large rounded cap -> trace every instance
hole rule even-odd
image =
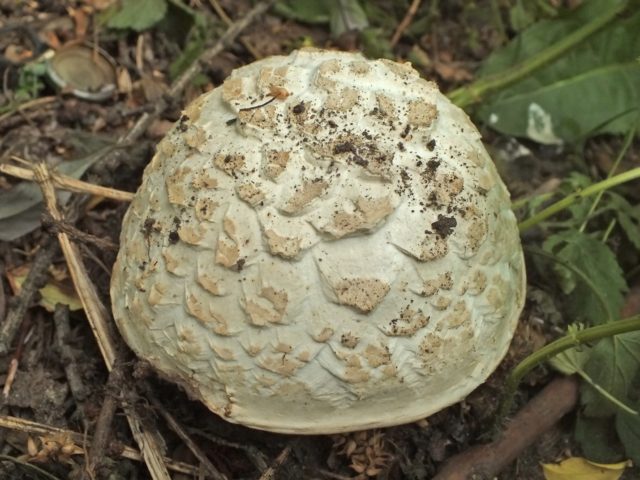
[[[507,192],[468,117],[408,65],[384,60],[369,61],[357,54],[302,49],[286,57],[272,57],[238,69],[221,86],[195,100],[160,145],[124,221],[111,290],[115,319],[126,341],[136,353],[229,421],[277,432],[328,433],[393,425],[420,419],[462,399],[487,378],[505,354],[523,304],[525,283],[522,250]]]

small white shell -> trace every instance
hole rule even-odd
[[[114,268],[111,291],[114,317],[127,343],[135,352],[227,420],[277,432],[329,433],[400,424],[420,419],[464,398],[493,371],[506,352],[524,301],[525,274],[517,227],[506,190],[468,117],[408,65],[383,60],[369,61],[357,54],[302,49],[286,57],[271,57],[236,70],[223,85],[197,99],[162,143],[124,220],[119,257]]]

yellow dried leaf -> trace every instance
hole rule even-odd
[[[599,464],[580,457],[571,457],[557,464],[542,464],[544,476],[546,480],[618,480],[622,475],[626,467],[630,465],[629,461],[622,462],[614,464]]]
[[[29,436],[27,440],[27,451],[29,455],[29,456],[34,457],[36,456],[38,452],[38,448],[34,439],[30,436]]]
[[[67,305],[71,311],[82,309],[82,305],[74,290],[65,284],[51,279],[44,287],[39,290],[41,297],[39,304],[47,310],[53,312],[57,303]],[[18,295],[25,280],[29,272],[29,266],[25,265],[11,269],[5,273],[14,294]]]

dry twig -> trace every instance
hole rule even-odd
[[[273,464],[265,471],[261,475],[259,480],[274,480],[277,471],[287,459],[291,453],[292,447],[291,445],[287,445],[282,451],[276,458]]]
[[[95,474],[102,464],[105,456],[112,428],[113,419],[118,406],[118,398],[123,386],[123,380],[124,376],[121,362],[116,362],[111,371],[106,385],[104,398],[96,424],[93,437],[86,460],[86,468],[90,478],[95,478]]]
[[[148,388],[145,393],[158,413],[162,416],[169,426],[181,439],[198,460],[199,460],[206,471],[214,480],[228,480],[226,475],[224,475],[213,465],[209,459],[195,442],[191,438],[189,435],[176,420],[163,406],[151,391]]]
[[[111,372],[117,358],[115,335],[108,320],[108,313],[101,301],[88,275],[76,246],[65,232],[58,232],[57,236],[67,263],[72,280],[107,367]],[[139,446],[153,480],[171,480],[163,461],[158,438],[150,431],[142,428],[141,419],[131,410],[127,410],[127,418],[134,437]],[[46,209],[53,219],[59,222],[64,221],[64,217],[58,209],[53,183],[47,166],[43,163],[34,164],[34,174],[41,188]]]
[[[76,228],[69,222],[53,219],[48,213],[44,213],[41,221],[44,229],[56,234],[62,232],[66,233],[72,240],[78,243],[91,244],[96,246],[101,250],[106,250],[117,251],[119,246],[110,241],[82,231]]]
[[[51,173],[53,184],[58,188],[62,190],[99,196],[119,201],[129,202],[135,197],[133,193],[123,191],[96,185],[67,176],[56,172]],[[34,175],[31,170],[7,164],[0,164],[0,172],[14,177],[32,181],[34,180]],[[29,164],[27,161],[13,155],[11,158],[22,163]]]
[[[53,259],[58,249],[56,244],[48,237],[40,243],[40,247],[33,261],[27,277],[22,285],[21,291],[16,303],[10,307],[4,321],[0,327],[0,355],[6,355],[10,349],[20,325],[22,322],[28,309],[31,305],[38,290],[43,286],[46,281],[46,272]]]
[[[229,26],[233,23],[232,19],[228,16],[217,0],[209,0],[209,2],[216,13],[227,26]],[[250,54],[256,59],[260,59],[262,57],[259,53],[246,39],[240,38],[239,41]]]
[[[58,96],[48,96],[34,99],[26,102],[19,105],[14,109],[0,115],[0,123],[11,116],[16,113],[21,113],[29,109],[42,107],[44,105],[54,102],[58,100]]]
[[[28,332],[31,327],[31,318],[27,317],[21,324],[20,329],[19,339],[15,350],[10,361],[4,385],[2,393],[4,398],[8,398],[17,373],[20,360],[21,359]]]
[[[267,458],[265,454],[257,448],[250,444],[233,442],[210,434],[202,431],[196,431],[196,429],[191,429],[191,433],[202,437],[216,444],[243,451],[257,470],[263,472],[268,469]]]
[[[0,416],[0,427],[9,430],[20,431],[30,435],[45,436],[66,436],[70,438],[78,445],[83,445],[87,440],[91,440],[91,437],[86,437],[81,433],[51,426],[31,421],[16,417],[6,416]],[[162,459],[169,469],[176,472],[192,475],[195,479],[200,472],[199,468],[183,462],[175,461],[166,457]],[[139,451],[124,445],[120,457],[139,462],[143,460]]]
[[[391,46],[394,47],[398,42],[402,36],[404,32],[409,26],[413,18],[416,14],[418,10],[422,0],[413,0],[405,16],[402,20],[398,25],[390,41]]]
[[[89,394],[78,369],[78,365],[75,354],[67,343],[67,339],[70,335],[69,316],[69,308],[65,305],[57,304],[53,317],[55,329],[55,338],[56,346],[63,364],[66,377],[72,395],[77,405],[81,407],[83,403],[87,398]],[[84,427],[88,429],[89,423],[85,416],[82,408],[79,408],[79,413],[82,419]]]

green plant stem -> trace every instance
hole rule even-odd
[[[602,243],[606,243],[617,222],[616,218],[612,219],[604,233],[602,239]]]
[[[567,208],[580,199],[585,198],[624,183],[640,178],[640,166],[628,171],[606,179],[600,182],[591,185],[579,191],[573,193],[553,204],[529,218],[523,221],[518,225],[521,233],[535,226],[546,219]]]
[[[554,61],[615,19],[618,14],[627,7],[627,2],[621,2],[613,7],[605,14],[595,18],[585,25],[551,46],[541,51],[529,59],[502,72],[478,80],[464,87],[458,88],[448,94],[449,99],[459,107],[463,108],[480,101],[488,94],[512,84],[529,75],[536,70]]]
[[[588,328],[562,337],[543,347],[526,358],[515,367],[507,379],[503,396],[496,418],[496,426],[501,425],[503,420],[509,413],[512,406],[515,393],[520,382],[534,368],[558,354],[570,348],[620,334],[640,330],[640,314],[623,319]]]
[[[576,374],[578,375],[586,382],[604,398],[614,406],[619,409],[631,415],[638,415],[638,412],[621,401],[608,392],[608,391],[598,384],[594,382],[592,378],[587,375],[582,369],[577,369]]]
[[[513,201],[511,206],[512,210],[517,210],[523,207],[532,201],[538,199],[543,202],[554,196],[554,192],[548,192],[537,195],[534,195],[526,197],[523,197]]]

